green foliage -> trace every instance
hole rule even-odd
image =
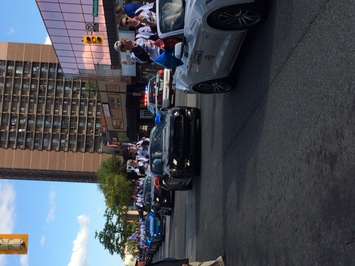
[[[99,169],[97,174],[99,178],[99,188],[103,193],[105,197],[107,207],[114,209],[121,209],[126,207],[130,204],[133,187],[130,181],[127,180],[125,171],[123,167],[123,161],[119,158],[113,157],[104,161]]]
[[[127,242],[128,237],[136,231],[137,225],[128,222],[127,217],[127,209],[119,210],[114,210],[107,207],[104,215],[106,220],[104,227],[101,231],[95,233],[95,238],[108,250],[110,254],[118,253],[122,257],[124,257],[125,246],[128,245],[127,247],[129,252],[131,251],[136,253],[130,253],[133,254],[137,254],[137,244],[130,241]]]
[[[117,253],[123,257],[126,244],[129,251],[136,252],[137,245],[133,243],[128,244],[127,240],[128,237],[137,229],[137,225],[128,221],[127,208],[130,204],[133,190],[133,186],[131,182],[127,180],[123,161],[118,157],[113,157],[104,161],[97,173],[99,180],[99,189],[103,192],[106,203],[106,208],[104,216],[106,221],[104,227],[100,232],[95,231],[95,236],[104,247],[106,249],[112,254]]]

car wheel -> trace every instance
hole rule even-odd
[[[234,30],[244,30],[254,26],[259,23],[262,19],[261,13],[258,9],[255,4],[239,4],[237,5],[227,6],[219,9],[211,13],[207,19],[207,23],[212,27],[221,30],[231,31]]]
[[[213,80],[199,83],[193,87],[193,89],[195,92],[207,94],[220,93],[226,93],[232,90],[232,86],[229,80],[225,79],[215,79],[217,80]]]

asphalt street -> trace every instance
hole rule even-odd
[[[271,2],[267,20],[254,30],[249,32],[233,71],[235,86],[233,92],[223,95],[177,95],[177,104],[200,107],[202,115],[202,175],[194,180],[192,191],[175,193],[175,213],[167,222],[166,240],[158,256],[181,257],[203,260],[225,255],[227,266],[248,265],[355,265],[355,0],[277,0]]]

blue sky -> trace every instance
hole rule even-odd
[[[0,266],[49,266],[94,266],[98,265],[113,266],[124,265],[118,255],[112,257],[103,248],[94,237],[94,232],[102,228],[104,223],[103,216],[105,208],[103,197],[95,184],[82,184],[51,182],[12,181],[0,180],[0,233],[30,233],[30,242],[29,257],[19,256],[0,257]],[[13,42],[42,43],[46,41],[47,33],[34,0],[12,0],[10,1],[1,1],[0,32],[0,42]]]

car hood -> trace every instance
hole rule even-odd
[[[176,88],[186,92],[190,92],[192,88],[188,81],[190,79],[189,74],[194,68],[198,68],[199,53],[198,49],[201,38],[203,27],[203,23],[205,11],[206,8],[204,2],[199,0],[187,0],[186,3],[185,16],[185,20],[184,35],[185,39],[183,51],[184,56],[183,56],[182,60],[184,64],[176,69],[175,76]]]

